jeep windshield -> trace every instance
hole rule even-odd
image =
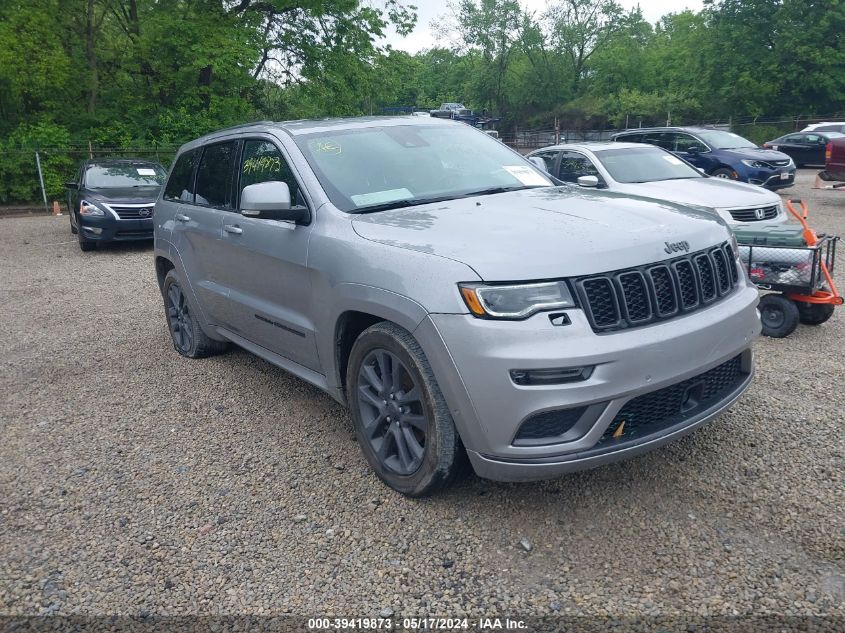
[[[89,165],[85,173],[85,187],[95,189],[142,187],[158,187],[162,185],[167,174],[160,166],[153,164],[146,164],[142,163],[134,164]]]
[[[527,161],[498,141],[464,124],[446,125],[390,125],[328,131],[299,135],[294,138],[333,204],[343,212],[364,213],[478,195],[487,195],[526,188],[555,186],[553,182]]]
[[[601,150],[593,152],[615,181],[628,184],[680,179],[702,178],[702,174],[685,162],[672,154],[656,147],[642,146],[643,147]]]
[[[705,131],[696,131],[696,134],[700,137],[713,149],[734,149],[757,148],[758,146],[746,139],[736,134],[729,132],[714,130],[709,130]]]

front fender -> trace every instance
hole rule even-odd
[[[323,334],[317,337],[318,352],[329,386],[343,399],[342,379],[337,354],[337,340],[338,326],[344,314],[350,312],[360,312],[395,323],[412,333],[428,314],[426,308],[412,299],[389,290],[360,283],[344,282],[333,286],[333,304],[318,328]]]

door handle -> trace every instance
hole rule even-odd
[[[239,226],[235,225],[224,225],[224,231],[232,234],[239,235],[243,233],[243,230]]]
[[[186,223],[190,221],[190,217],[181,213],[176,213],[174,216],[175,220],[179,221],[180,222]]]

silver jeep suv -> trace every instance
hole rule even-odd
[[[174,347],[183,357],[203,357],[234,343],[316,385],[349,406],[361,449],[377,475],[389,486],[412,497],[427,494],[451,480],[467,456],[480,477],[511,481],[547,478],[625,458],[653,449],[698,427],[733,403],[750,384],[753,371],[751,345],[760,330],[756,289],[748,283],[736,259],[737,249],[723,220],[705,212],[625,195],[557,185],[523,157],[478,130],[458,122],[409,117],[252,124],[214,133],[181,147],[155,210],[155,263]]]

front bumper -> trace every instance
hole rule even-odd
[[[511,481],[541,479],[622,459],[657,447],[700,426],[730,405],[750,385],[752,368],[751,343],[761,330],[757,312],[758,290],[742,284],[732,295],[709,307],[680,318],[640,328],[601,335],[594,334],[581,310],[568,310],[570,325],[554,326],[546,313],[518,322],[484,321],[467,315],[430,315],[415,332],[427,355],[477,473],[491,479]],[[693,415],[632,440],[607,443],[603,437],[624,406],[638,396],[657,391],[715,368],[740,355],[746,376]],[[514,443],[522,424],[535,414],[585,406],[588,412],[566,433],[547,442]],[[594,366],[589,379],[564,384],[519,386],[511,380],[510,370]]]
[[[108,215],[102,216],[84,216],[78,215],[81,233],[87,240],[100,242],[117,241],[152,240],[154,223],[152,218],[119,220]]]
[[[792,165],[785,167],[778,167],[771,169],[749,169],[745,179],[748,183],[758,185],[773,191],[794,186],[796,166]]]

